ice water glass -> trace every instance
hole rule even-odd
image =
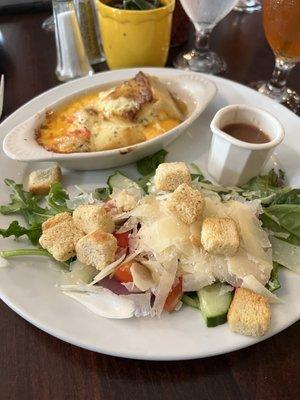
[[[236,4],[238,0],[180,0],[185,11],[193,23],[194,24],[196,36],[194,49],[188,52],[180,54],[175,60],[174,65],[177,68],[199,72],[214,74],[220,73],[226,71],[226,62],[217,54],[209,49],[209,39],[212,31],[216,24],[228,14]]]

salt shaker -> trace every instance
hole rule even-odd
[[[74,0],[74,3],[81,32],[83,41],[85,48],[90,64],[96,64],[104,61],[105,58],[101,42],[100,35],[99,24],[94,0]]]
[[[59,80],[64,81],[84,76],[93,74],[93,70],[90,65],[85,49],[73,1],[71,0],[53,0],[53,12],[55,24],[55,36],[57,52],[57,61],[56,74]]]

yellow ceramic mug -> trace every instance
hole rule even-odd
[[[154,9],[142,11],[143,10],[122,10],[108,6],[110,0],[99,0],[97,3],[100,26],[104,50],[109,68],[113,69],[146,66],[154,66],[161,67],[165,65],[167,59],[170,41],[172,20],[172,16],[175,4],[175,0],[161,0],[164,6]]]

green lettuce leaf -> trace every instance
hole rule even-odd
[[[299,242],[294,244],[300,245],[300,205],[288,204],[276,204],[269,207],[264,208],[264,212],[261,217],[264,226],[275,232],[280,232],[289,233],[291,236],[293,241],[297,240]],[[286,241],[290,241],[287,237]]]
[[[277,174],[273,168],[268,174],[252,178],[248,183],[242,186],[243,191],[243,196],[251,199],[258,198],[262,199],[274,194],[281,190],[283,187],[285,182],[284,181],[285,177],[284,172],[280,170]]]
[[[168,153],[166,150],[163,149],[138,161],[137,162],[136,164],[138,172],[143,176],[154,175],[157,168],[159,164],[163,163],[165,160],[165,158]]]
[[[273,267],[269,281],[266,285],[266,288],[271,292],[273,292],[281,288],[281,284],[279,280],[279,276],[278,271],[280,267],[282,267],[281,265],[274,261],[273,263]]]
[[[148,194],[149,186],[149,184],[154,175],[151,174],[149,175],[142,176],[137,180],[137,184],[144,190],[144,192]]]
[[[104,187],[102,188],[96,188],[94,192],[94,194],[95,198],[102,201],[106,201],[109,197],[111,193],[111,191],[109,187]]]
[[[280,204],[287,204],[300,205],[300,189],[292,189],[288,187],[286,187],[274,195],[273,199],[272,200],[271,205]]]

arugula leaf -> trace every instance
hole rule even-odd
[[[205,180],[205,178],[202,172],[198,166],[194,163],[191,163],[191,166],[194,172],[191,172],[191,176],[192,180],[203,181]]]
[[[45,256],[52,257],[52,255],[46,250],[39,248],[26,248],[24,249],[20,249],[8,250],[0,251],[0,256],[6,259],[9,258],[17,256],[24,256],[28,255],[28,256],[32,255]]]
[[[7,229],[0,229],[0,235],[1,235],[5,238],[12,236],[15,236],[15,238],[18,238],[22,236],[26,235],[30,241],[33,245],[37,245],[42,232],[41,225],[33,225],[28,228],[27,228],[20,226],[18,221],[13,221],[9,226]]]
[[[241,187],[244,191],[243,196],[245,197],[260,198],[264,198],[269,196],[281,190],[284,184],[284,176],[285,176],[283,171],[279,170],[278,175],[273,168],[267,175],[259,176],[253,178],[246,184]]]
[[[96,188],[94,192],[95,198],[99,200],[106,201],[109,197],[111,193],[111,191],[109,187],[105,187],[101,188]]]
[[[70,198],[63,189],[60,183],[53,184],[46,199],[48,206],[44,208],[39,205],[39,202],[45,197],[41,196],[36,196],[29,192],[25,191],[22,184],[18,184],[10,179],[5,179],[5,184],[9,187],[12,192],[10,196],[10,203],[0,207],[0,212],[5,215],[18,213],[24,217],[28,225],[28,228],[21,226],[17,221],[13,221],[7,229],[0,229],[0,235],[7,237],[14,236],[17,238],[26,235],[33,245],[37,245],[42,232],[42,223],[46,220],[59,212],[70,211],[66,204],[66,200]]]
[[[68,194],[63,188],[60,182],[57,182],[52,185],[49,193],[46,197],[46,199],[47,203],[50,208],[50,213],[51,211],[54,215],[61,212],[70,212],[71,210],[67,207],[66,200],[69,200],[69,196]]]
[[[53,257],[47,250],[40,248],[19,248],[21,249],[6,250],[0,251],[0,257],[5,258],[5,259],[14,257],[23,256],[44,256],[52,258],[53,260],[57,262],[57,260],[53,259]],[[70,271],[70,265],[73,260],[74,262],[74,258],[72,258],[68,260],[63,262],[58,262],[61,266],[63,268],[67,270],[68,271]]]
[[[11,189],[12,193],[10,197],[11,202],[5,206],[0,206],[0,212],[5,215],[16,213],[19,213],[24,216],[26,220],[29,225],[36,225],[41,223],[54,214],[43,208],[38,205],[39,201],[41,200],[41,196],[36,196],[31,193],[24,190],[22,184],[16,184],[13,180],[9,179],[5,179],[4,181],[7,186]]]
[[[281,283],[280,285],[279,277],[278,273],[279,267],[283,267],[281,265],[274,261],[273,262],[273,267],[269,281],[266,285],[266,288],[271,292],[273,292],[281,288]]]
[[[163,163],[165,160],[165,158],[168,153],[166,150],[163,149],[159,151],[140,160],[136,162],[137,169],[140,174],[144,176],[150,175],[154,175],[155,171],[159,164]]]

